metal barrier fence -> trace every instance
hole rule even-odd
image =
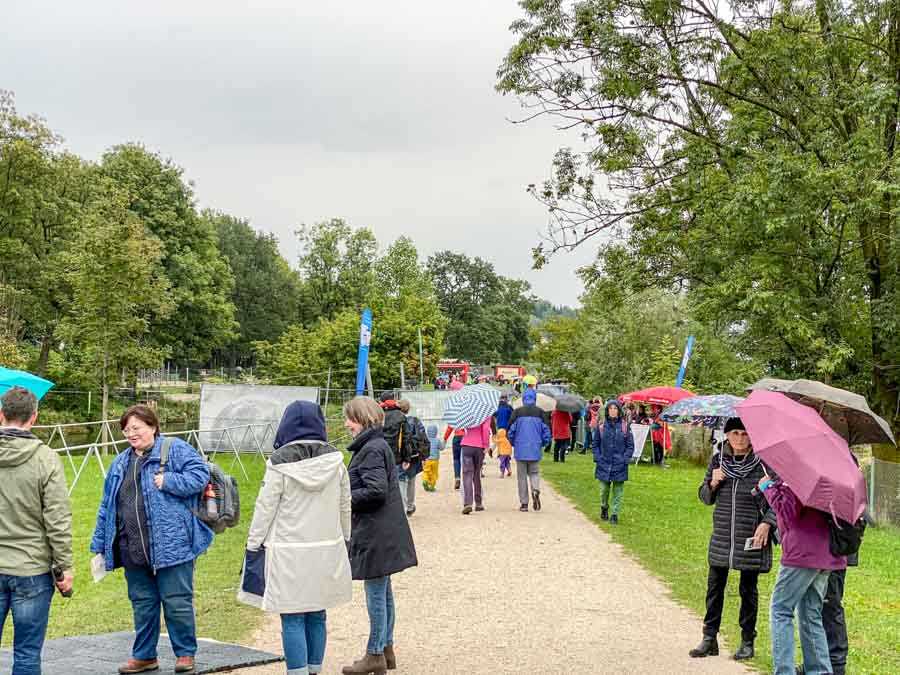
[[[900,527],[900,463],[893,462],[872,458],[868,473],[869,499],[869,512],[873,519],[880,524],[888,523]]]

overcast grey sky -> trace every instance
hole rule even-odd
[[[495,70],[514,39],[507,26],[522,14],[514,0],[325,1],[297,0],[156,0],[142,3],[105,0],[53,1],[13,0],[4,6],[5,37],[0,43],[1,87],[15,91],[19,112],[42,114],[75,153],[94,159],[112,144],[136,140],[176,161],[195,184],[198,203],[249,219],[257,229],[275,232],[286,257],[293,263],[298,251],[292,233],[297,224],[341,216],[355,226],[370,226],[383,246],[404,233],[413,237],[423,257],[445,247],[490,259],[502,274],[530,279],[537,296],[574,306],[582,288],[573,270],[593,260],[596,243],[557,258],[544,271],[530,271],[530,251],[546,228],[547,212],[524,191],[527,184],[546,178],[554,150],[567,140],[546,121],[514,126],[506,120],[521,114],[518,101],[494,92]]]

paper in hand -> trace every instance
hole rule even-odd
[[[91,560],[91,571],[94,582],[96,583],[102,580],[108,573],[106,569],[104,556],[101,554],[96,554]]]

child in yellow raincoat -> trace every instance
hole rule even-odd
[[[511,476],[511,459],[513,452],[513,448],[507,437],[507,431],[504,429],[499,429],[495,436],[495,442],[500,470],[501,479],[507,475]]]
[[[440,453],[444,446],[444,442],[438,438],[438,427],[432,424],[427,427],[426,431],[430,444],[430,454],[424,465],[423,474],[423,488],[427,491],[431,492],[436,490],[439,474],[439,463]]]

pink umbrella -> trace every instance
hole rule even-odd
[[[803,505],[831,513],[848,522],[856,522],[866,507],[866,482],[851,456],[847,442],[831,429],[825,421],[812,409],[776,392],[757,390],[735,408],[746,427],[756,454],[773,469],[791,489]]]
[[[666,406],[670,405],[682,399],[694,396],[694,393],[680,387],[662,386],[657,386],[641,390],[620,395],[619,400],[626,403],[631,401],[642,402]]]

